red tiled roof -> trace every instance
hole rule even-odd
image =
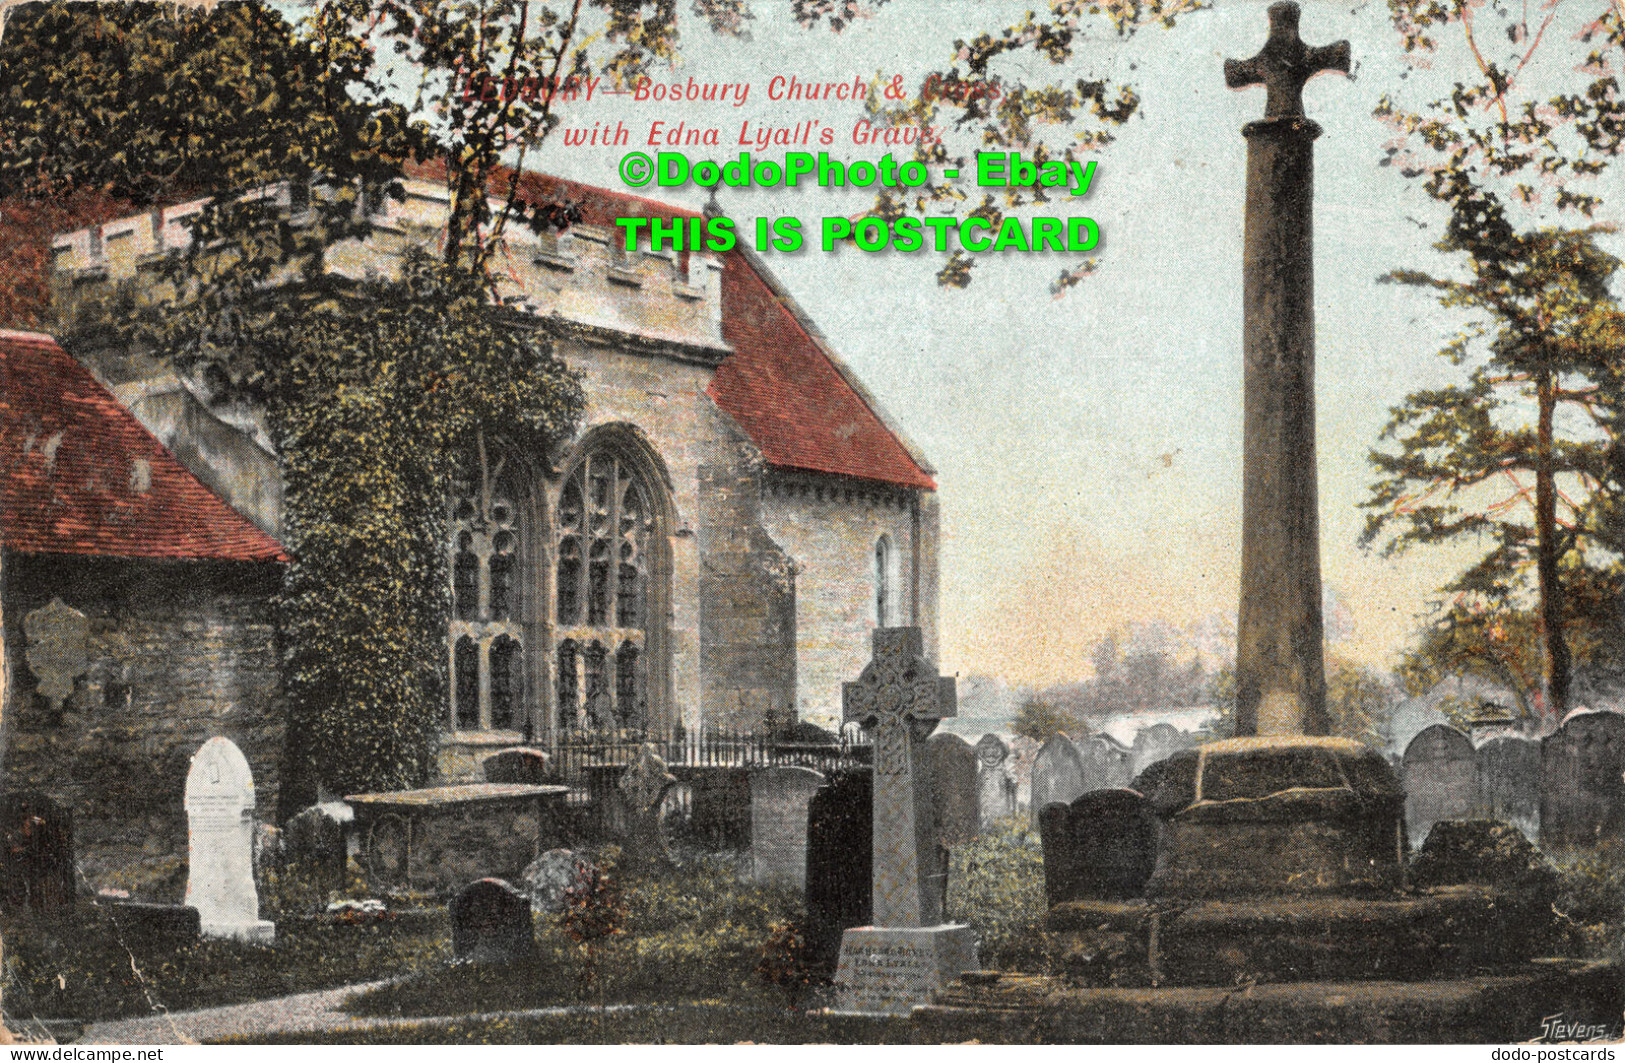
[[[46,335],[0,330],[0,545],[13,552],[194,560],[287,561],[282,548],[194,477],[77,361]]]
[[[734,350],[717,369],[708,393],[745,431],[770,465],[846,476],[932,490],[935,481],[842,374],[746,255],[737,250],[722,254],[723,338]],[[525,173],[519,187],[532,200],[567,199],[580,205],[584,223],[608,227],[616,217],[695,218],[698,212],[537,173]],[[430,180],[443,177],[443,169],[425,165],[408,168],[412,176]]]

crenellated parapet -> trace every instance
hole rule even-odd
[[[585,343],[714,365],[731,351],[722,338],[722,260],[711,255],[625,250],[619,230],[582,223],[562,232],[537,233],[518,223],[507,227],[493,263],[499,298],[554,332]],[[209,200],[198,200],[123,218],[53,238],[53,283],[67,306],[102,282],[141,284],[167,256],[193,247],[192,224]],[[368,207],[373,230],[368,239],[341,241],[326,249],[327,271],[353,279],[396,274],[408,247],[437,248],[449,215],[449,192],[432,181],[406,180],[402,200],[388,199]],[[285,182],[251,195],[275,204],[297,226],[303,206]]]

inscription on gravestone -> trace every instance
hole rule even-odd
[[[207,937],[269,942],[274,938],[274,924],[259,918],[257,891],[253,875],[252,847],[255,797],[251,768],[240,749],[226,737],[214,737],[194,754],[186,783],[184,802],[189,826],[189,869],[185,903],[199,912],[202,933]]]

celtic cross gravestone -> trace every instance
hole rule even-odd
[[[943,874],[931,793],[927,740],[939,721],[956,713],[955,679],[940,677],[923,655],[923,638],[919,628],[878,628],[873,635],[873,658],[856,682],[844,684],[844,721],[859,723],[874,736],[874,785],[872,827],[872,868],[873,926],[845,930],[835,982],[842,1011],[906,1015],[915,1005],[928,1002],[934,990],[976,965],[975,938],[969,925],[942,925],[941,893],[931,876]]]

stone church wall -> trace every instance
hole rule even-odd
[[[927,656],[934,660],[936,652],[936,513],[934,496],[836,477],[773,473],[763,498],[763,522],[770,535],[791,557],[796,567],[796,661],[799,719],[831,728],[840,726],[842,683],[854,680],[871,657],[871,633],[876,625],[875,545],[883,534],[890,540],[888,624],[917,624],[924,629]]]
[[[790,559],[762,527],[760,458],[757,449],[736,432],[733,438],[718,439],[710,448],[713,460],[700,469],[706,508],[701,538],[704,568],[701,592],[703,627],[702,648],[705,718],[711,725],[744,730],[783,726],[796,720],[797,658],[796,582]]]
[[[649,443],[669,476],[673,511],[671,648],[673,704],[686,727],[703,721],[719,726],[754,727],[769,718],[788,719],[795,686],[794,599],[786,558],[760,526],[760,453],[706,394],[712,369],[655,354],[634,354],[612,348],[569,345],[560,350],[568,364],[585,372],[588,401],[581,438],[607,426],[628,426]]]
[[[223,734],[243,749],[253,770],[259,821],[275,823],[284,731],[269,602],[280,581],[280,567],[272,564],[165,562],[8,554],[5,558],[5,646],[12,680],[0,724],[0,765],[5,789],[44,792],[71,812],[79,867],[91,888],[128,888],[142,899],[179,900],[185,883],[188,826],[182,800],[190,758],[207,738]],[[88,618],[87,666],[56,717],[37,690],[25,653],[24,618],[56,597]]]

